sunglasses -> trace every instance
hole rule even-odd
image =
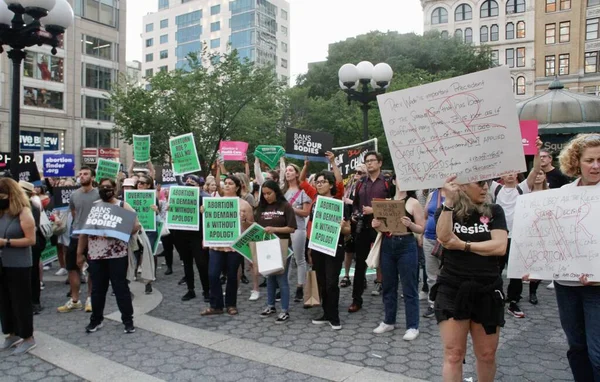
[[[356,171],[356,174],[361,175],[363,175],[365,173],[361,171]]]
[[[487,185],[490,186],[492,181],[490,180],[486,180],[482,181],[479,181],[475,183],[481,188],[484,188],[486,184]]]
[[[139,181],[138,184],[139,186],[139,184],[146,185],[150,185],[150,183],[148,182],[143,181]]]

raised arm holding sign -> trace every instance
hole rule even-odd
[[[169,143],[172,161],[172,166],[174,175],[178,176],[199,171],[201,170],[200,164],[196,148],[194,137],[192,133],[188,133],[170,139]]]

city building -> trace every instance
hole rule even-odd
[[[188,53],[201,51],[204,43],[212,53],[225,53],[233,49],[237,49],[241,59],[246,58],[261,65],[273,65],[279,79],[288,82],[290,77],[290,34],[289,3],[285,0],[158,0],[158,11],[144,16],[142,38],[143,52],[142,75],[147,78],[160,71],[168,71],[186,67]]]
[[[535,47],[537,64],[536,71],[536,93],[543,93],[555,77],[559,78],[564,87],[573,92],[581,92],[593,95],[599,95],[600,89],[600,70],[598,57],[600,49],[600,0],[537,0],[536,5],[536,43]]]
[[[493,60],[496,65],[505,65],[510,68],[513,85],[513,92],[517,101],[533,96],[535,91],[535,72],[534,39],[536,30],[535,5],[533,0],[421,0],[424,13],[424,31],[437,30],[446,38],[454,37],[476,45],[488,45],[492,50]]]
[[[140,61],[134,60],[132,61],[127,61],[126,66],[127,64],[127,77],[129,81],[135,84],[139,84],[141,85],[143,81],[142,72],[142,64]]]
[[[120,150],[120,140],[112,132],[114,125],[107,109],[108,103],[106,96],[117,75],[126,71],[125,51],[126,47],[126,1],[110,0],[68,0],[75,12],[74,25],[66,30],[62,43],[56,55],[51,55],[49,46],[36,46],[28,48],[22,69],[20,149],[22,153],[57,150],[75,154],[77,167],[83,164],[95,165],[98,157],[125,160],[125,153]],[[0,152],[9,152],[12,63],[4,52],[0,57]]]

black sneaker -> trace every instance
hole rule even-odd
[[[530,295],[529,300],[531,304],[536,305],[538,304],[538,299],[536,293],[530,293]]]
[[[427,318],[431,318],[435,316],[435,311],[433,307],[429,306],[423,315],[423,317]]]
[[[342,328],[342,326],[340,322],[338,322],[330,321],[329,323],[332,330],[341,330]]]
[[[312,320],[312,324],[317,325],[324,325],[329,323],[329,320],[324,316],[321,317],[316,319],[314,319]]]
[[[304,300],[304,298],[303,287],[297,287],[295,296],[294,301],[295,302],[303,302]]]
[[[288,321],[290,317],[290,315],[286,312],[281,312],[278,317],[275,321],[276,324],[282,324]]]
[[[183,301],[188,301],[196,297],[195,291],[191,290],[190,290],[180,299]]]
[[[276,294],[276,302],[280,302],[281,300],[281,293],[278,291]]]
[[[163,274],[168,275],[174,274],[173,273],[173,271],[171,267],[168,267],[167,271]]]
[[[86,333],[93,333],[102,328],[103,327],[103,323],[96,324],[92,323],[91,323],[84,329],[86,329]]]
[[[39,315],[43,309],[43,307],[39,304],[33,304],[32,308],[34,316],[35,315]]]
[[[270,316],[274,314],[276,314],[276,309],[273,307],[267,307],[260,313],[260,317],[263,318],[265,318]]]
[[[243,274],[240,280],[243,284],[249,284],[249,279],[244,275]]]
[[[524,312],[523,312],[515,301],[512,301],[509,303],[508,312],[515,317],[520,318],[524,318],[525,316]]]
[[[203,292],[203,296],[204,302],[209,303],[210,303],[210,297],[209,293],[205,292]]]
[[[126,324],[125,326],[124,333],[128,334],[135,333],[136,330],[133,324],[133,323],[129,324]]]
[[[149,284],[146,284],[145,289],[145,294],[147,294],[148,295],[153,293],[153,289],[151,283],[147,283]]]
[[[259,287],[263,288],[267,286],[267,281],[265,278],[261,284],[259,284]]]
[[[178,285],[182,285],[186,283],[186,280],[184,276],[178,283]]]

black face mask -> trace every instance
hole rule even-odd
[[[9,208],[10,204],[10,203],[9,199],[0,199],[0,210],[4,210]]]
[[[112,188],[100,188],[99,191],[99,195],[101,199],[105,202],[107,202],[111,200],[114,196],[114,189]]]

